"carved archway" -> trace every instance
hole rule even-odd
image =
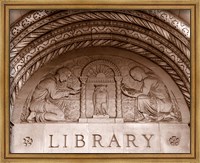
[[[189,107],[190,105],[190,44],[189,40],[190,36],[190,29],[183,22],[167,12],[159,10],[131,11],[127,10],[106,10],[102,11],[94,10],[68,10],[64,11],[50,10],[42,10],[40,11],[30,12],[22,19],[11,27],[10,43],[11,89],[10,87],[12,101],[14,101],[17,94],[32,74],[45,64],[59,55],[75,49],[83,48],[93,46],[106,46],[115,47],[132,51],[149,59],[164,69],[173,79],[183,94]]]
[[[115,84],[116,90],[116,109],[117,115],[116,113],[116,118],[122,118],[122,113],[121,100],[122,102],[121,95],[121,85],[122,77],[120,72],[117,66],[111,62],[107,60],[95,60],[97,61],[92,61],[92,62],[85,66],[81,74],[80,81],[81,79],[81,118],[86,118],[86,84],[88,81],[90,76],[95,77],[97,77],[97,82],[103,82],[103,83],[107,81],[112,82],[116,82],[116,86]],[[99,79],[98,80],[98,76],[99,74],[103,74],[104,75],[102,79],[102,75],[101,75]]]
[[[109,61],[105,60],[98,60],[94,61],[87,65],[83,70],[81,76],[84,77],[88,76],[89,72],[90,72],[90,68],[94,66],[96,67],[98,65],[103,65],[108,67],[112,69],[114,74],[114,76],[121,76],[121,74],[119,70],[116,65]],[[101,69],[100,71],[102,71]]]

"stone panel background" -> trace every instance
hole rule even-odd
[[[190,14],[188,10],[172,10],[168,11],[160,10],[140,10],[136,11],[128,10],[107,10],[103,11],[97,10],[68,10],[64,11],[50,10],[37,10],[29,13],[29,9],[20,11],[12,10],[10,21],[11,24],[10,33],[10,120],[14,125],[11,129],[11,152],[14,153],[190,153],[190,147],[190,63]],[[126,83],[130,88],[137,86],[138,90],[143,87],[141,83],[133,80],[130,76],[129,71],[133,66],[141,66],[145,71],[150,70],[160,78],[166,86],[169,92],[173,92],[175,98],[171,100],[177,100],[182,116],[182,122],[162,122],[156,123],[138,122],[134,122],[134,114],[135,100],[121,93],[122,102],[117,103],[116,98],[119,94],[114,77],[112,82],[106,84],[109,97],[109,108],[108,112],[109,118],[103,121],[96,119],[92,119],[94,113],[94,105],[92,101],[92,95],[94,91],[94,83],[87,82],[85,98],[86,102],[86,117],[92,120],[78,123],[81,116],[81,95],[75,95],[64,101],[71,109],[65,110],[65,116],[68,121],[64,122],[29,123],[21,121],[21,116],[24,111],[24,107],[27,97],[31,95],[42,78],[64,66],[68,67],[73,73],[75,77],[79,78],[82,75],[83,67],[96,60],[104,60],[112,62],[120,71],[122,79],[122,83]],[[126,146],[127,140],[126,134],[132,133],[137,138],[135,142],[139,147],[130,148]],[[107,138],[102,140],[103,148],[100,147],[94,148],[92,140],[94,133]],[[75,140],[76,135],[84,135],[85,146],[80,148],[74,148],[77,142]],[[144,134],[153,135],[150,148],[146,146]],[[115,146],[107,147],[114,133],[116,135],[120,148],[114,141]],[[60,147],[49,148],[50,135],[54,135],[55,145]],[[117,117],[121,120],[112,120],[118,116],[117,110],[120,103],[122,106],[122,117]],[[62,148],[64,134],[67,133],[67,138],[68,147]],[[81,81],[79,81],[76,87],[79,87]]]

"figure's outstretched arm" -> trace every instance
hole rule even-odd
[[[74,95],[80,93],[80,88],[78,89],[69,88],[72,90],[68,90],[69,92],[69,94]]]
[[[57,89],[56,83],[52,83],[54,82],[48,84],[48,86],[49,89],[48,90],[52,99],[59,99],[63,97],[68,97],[69,96],[69,92],[65,90],[66,91]]]
[[[140,95],[148,95],[149,92],[151,88],[152,82],[152,80],[146,78],[146,79],[143,80],[143,85],[141,89],[139,90],[138,90],[131,88],[126,87],[126,85],[124,84],[122,84],[121,89],[123,94],[124,94],[130,97],[135,98],[139,96]]]
[[[142,93],[140,92],[142,91],[131,88],[127,87],[124,83],[122,83],[121,88],[122,93],[125,95],[133,98],[136,93]]]

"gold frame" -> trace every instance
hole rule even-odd
[[[168,0],[152,0],[154,1],[142,0],[139,1],[135,0],[98,0],[94,1],[90,0],[83,1],[79,0],[60,0],[58,3],[53,0],[17,0],[13,1],[7,0],[1,0],[1,10],[0,14],[1,20],[1,33],[2,35],[0,43],[0,51],[1,49],[0,58],[0,70],[1,74],[0,79],[0,88],[1,92],[0,99],[0,127],[1,125],[0,136],[1,148],[0,157],[2,162],[37,162],[48,162],[56,162],[56,158],[60,162],[77,162],[81,161],[102,162],[102,158],[106,162],[130,162],[134,161],[141,162],[200,162],[199,152],[200,153],[199,147],[200,111],[200,101],[197,99],[200,94],[199,88],[200,74],[196,72],[200,72],[200,64],[197,63],[200,61],[200,32],[197,30],[200,26],[199,20],[200,14],[200,7],[199,0],[182,0],[178,1]],[[192,55],[191,59],[192,71],[191,96],[192,94],[191,117],[191,154],[108,154],[38,154],[13,154],[9,153],[9,43],[9,9],[28,9],[42,9],[46,8],[51,9],[59,8],[60,9],[85,8],[89,9],[94,8],[137,9],[191,9],[191,27],[192,35],[191,39]]]

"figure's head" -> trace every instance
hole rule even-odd
[[[59,80],[62,82],[67,81],[69,77],[70,77],[72,73],[71,72],[68,68],[63,67],[63,68],[58,69],[56,73],[56,75],[59,75]]]
[[[146,74],[144,70],[145,69],[140,68],[142,67],[135,66],[137,67],[133,67],[130,71],[130,75],[133,79],[137,81],[141,81],[145,78]]]

